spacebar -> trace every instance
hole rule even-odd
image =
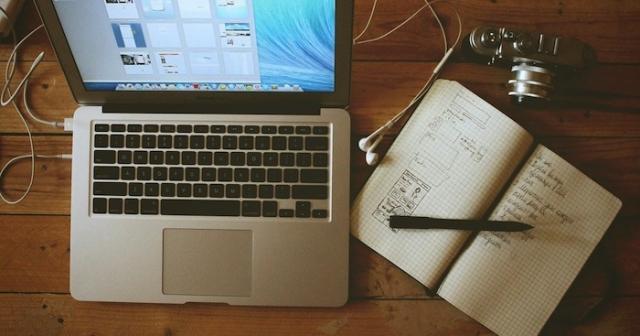
[[[226,200],[161,200],[161,215],[183,215],[206,216],[240,216],[240,201]]]

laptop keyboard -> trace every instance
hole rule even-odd
[[[172,215],[207,216],[327,218],[329,214],[329,196],[330,128],[326,125],[250,125],[154,123],[105,123],[94,123],[93,145],[92,213],[120,215]]]

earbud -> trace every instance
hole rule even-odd
[[[361,139],[360,140],[358,143],[358,145],[359,149],[365,152],[369,151],[370,147],[371,149],[372,142],[372,138],[371,137],[373,134],[369,136]]]
[[[369,166],[373,166],[377,164],[379,159],[379,154],[376,153],[371,151],[367,151],[366,154],[366,162]]]

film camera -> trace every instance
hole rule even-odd
[[[462,48],[465,54],[479,61],[486,61],[489,65],[498,64],[512,66],[511,70],[513,77],[508,83],[509,95],[518,103],[546,101],[550,100],[554,87],[555,78],[564,75],[584,69],[596,62],[595,53],[589,46],[575,39],[555,36],[539,33],[531,33],[504,27],[500,28],[485,26],[476,27],[465,39]]]

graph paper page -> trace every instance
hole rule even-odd
[[[481,232],[455,263],[439,290],[440,295],[470,316],[500,335],[537,335],[573,281],[621,207],[619,200],[544,146],[538,146],[492,213],[491,218],[497,220],[515,220],[534,225],[534,229],[521,233],[507,233]]]
[[[389,228],[388,219],[391,214],[473,219],[484,216],[494,200],[532,144],[532,137],[523,129],[509,118],[456,82],[439,80],[434,85],[412,116],[353,204],[351,232],[356,237],[426,286],[433,289],[470,233],[461,231],[441,230],[393,230]]]

